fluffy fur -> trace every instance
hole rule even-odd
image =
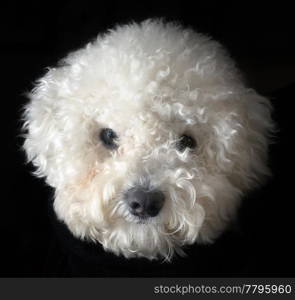
[[[206,243],[214,241],[234,216],[242,196],[270,173],[267,166],[267,151],[272,124],[269,101],[245,85],[234,63],[220,44],[206,36],[172,23],[166,23],[159,20],[148,20],[141,23],[116,27],[79,50],[69,54],[56,68],[50,68],[29,95],[30,101],[25,109],[24,118],[25,139],[24,146],[28,158],[36,168],[35,176],[46,177],[46,182],[55,189],[54,207],[58,218],[65,222],[74,235],[82,239],[89,239],[101,243],[105,249],[127,257],[142,256],[150,259],[161,258],[170,259],[175,252],[181,254],[183,245],[198,242]],[[144,222],[130,214],[123,199],[124,191],[137,184],[141,184],[162,190],[166,198],[165,204],[159,215]],[[119,149],[114,150],[106,149],[99,138],[100,129],[111,128],[117,133]],[[187,149],[181,153],[174,145],[184,133],[194,137],[198,146],[194,151]]]

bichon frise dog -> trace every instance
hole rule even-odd
[[[50,68],[29,95],[31,102],[25,107],[24,120],[25,138],[24,147],[28,158],[36,168],[36,176],[45,177],[48,184],[55,189],[54,208],[58,218],[64,222],[76,237],[100,242],[105,250],[127,257],[163,258],[169,260],[175,253],[183,254],[182,246],[196,243],[206,243],[214,241],[234,217],[242,196],[270,173],[267,166],[267,154],[270,134],[273,126],[269,101],[244,84],[242,77],[225,50],[220,44],[203,35],[174,23],[166,23],[160,20],[148,20],[141,23],[116,27],[79,50],[69,54],[56,68]]]

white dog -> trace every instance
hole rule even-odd
[[[84,48],[69,54],[58,67],[49,69],[30,94],[30,103],[26,106],[24,115],[26,136],[24,147],[29,161],[33,162],[37,176],[46,178],[46,182],[55,189],[54,207],[58,218],[64,222],[76,237],[100,242],[106,250],[129,257],[163,258],[168,260],[176,253],[183,254],[181,247],[195,242],[206,243],[214,241],[234,216],[243,195],[250,190],[268,174],[267,155],[270,134],[273,128],[269,101],[245,85],[234,63],[220,44],[206,36],[172,23],[166,23],[159,20],[148,20],[141,23],[120,26],[99,37]]]

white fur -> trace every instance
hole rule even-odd
[[[162,257],[169,260],[175,252],[182,253],[180,246],[197,242],[211,242],[219,235],[234,216],[242,196],[269,173],[266,161],[269,136],[273,126],[270,115],[271,108],[268,100],[246,86],[234,64],[220,44],[206,36],[172,23],[165,23],[160,20],[148,20],[142,23],[120,26],[101,36],[84,48],[69,54],[58,67],[49,69],[46,75],[40,79],[29,96],[31,100],[24,112],[26,137],[24,147],[28,158],[36,168],[36,176],[45,177],[47,183],[55,189],[55,210],[59,219],[65,222],[75,236],[100,242],[106,249],[126,257],[143,256],[152,259]],[[122,194],[136,183],[149,181],[151,186],[163,190],[167,199],[159,215],[143,223],[129,213]],[[106,127],[111,128],[119,135],[119,148],[113,151],[105,148],[99,139],[99,130]],[[197,140],[197,150],[180,152],[175,147],[175,143],[183,133],[190,134]]]

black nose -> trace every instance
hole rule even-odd
[[[125,201],[127,202],[130,212],[134,215],[143,218],[150,217],[154,217],[158,215],[163,206],[165,198],[164,194],[158,190],[151,190],[145,189],[141,187],[136,187],[127,191],[125,195]]]

